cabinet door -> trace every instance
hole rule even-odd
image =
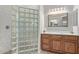
[[[41,45],[43,50],[50,50],[50,44],[49,39],[42,39],[42,41]]]
[[[78,48],[78,52],[76,53],[79,53],[79,37],[76,38],[78,38],[78,42],[77,46]]]
[[[51,50],[54,51],[58,51],[62,50],[62,40],[61,36],[52,36],[51,41]]]
[[[50,50],[50,37],[47,35],[42,35],[41,39],[42,37],[41,42],[41,48],[44,50]]]
[[[45,50],[50,50],[50,46],[46,44],[42,44],[42,49]]]
[[[76,43],[70,42],[64,42],[64,51],[68,53],[75,53],[76,51]]]
[[[61,50],[61,41],[53,40],[52,43],[52,49],[55,50]]]
[[[69,53],[77,53],[77,37],[75,36],[64,36],[63,39],[64,41],[63,42],[64,50],[62,51]]]

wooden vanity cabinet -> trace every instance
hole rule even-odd
[[[70,35],[59,35],[45,34],[41,34],[41,49],[44,50],[53,52],[62,53],[79,53],[79,44],[78,46],[79,42],[78,44],[79,39],[78,41],[78,36]]]
[[[42,43],[41,46],[43,50],[50,50],[50,36],[48,35],[42,35],[41,38],[42,39],[41,42]]]

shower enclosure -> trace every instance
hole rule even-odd
[[[39,23],[39,10],[28,8],[18,7],[14,8],[13,6],[12,11],[13,9],[12,14],[12,31],[11,29],[12,33],[12,53],[21,54],[31,54],[38,53],[38,37]]]

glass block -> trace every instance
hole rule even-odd
[[[25,18],[25,22],[29,22],[29,18]]]
[[[26,12],[29,13],[29,9],[26,9]]]
[[[24,42],[26,39],[23,38],[25,37],[21,38],[23,37],[19,38],[19,42]]]
[[[24,17],[25,15],[25,13],[20,12],[19,15],[20,16]]]
[[[34,26],[33,31],[39,32],[38,31],[38,27]]]
[[[29,36],[32,40],[33,39],[33,35],[35,35],[30,33]]]
[[[34,15],[34,18],[38,18],[38,15]]]
[[[31,51],[27,51],[26,54],[32,54],[33,52],[33,50],[29,50]]]
[[[18,34],[19,38],[20,40],[20,38],[23,39],[23,35],[22,34]]]
[[[20,48],[17,50],[21,51],[25,49],[23,47],[18,47]]]
[[[34,44],[34,48],[38,48],[38,42],[35,46]]]
[[[29,13],[27,13],[26,12],[25,17],[29,17]]]
[[[26,36],[28,39],[29,35],[29,32],[26,32]]]
[[[23,30],[22,28],[18,30],[19,34],[21,32],[22,34]]]
[[[34,25],[34,27],[38,27],[38,23],[35,22]]]
[[[31,52],[29,51],[25,51],[25,54],[31,54]]]
[[[34,19],[34,22],[38,22],[38,19]]]
[[[19,8],[19,12],[26,12],[26,9],[22,8]]]
[[[22,38],[18,38],[18,41],[22,41]]]
[[[22,26],[24,26],[24,23],[23,23],[18,24],[23,28]]]
[[[32,43],[29,41],[25,41],[23,42],[19,42],[19,48],[20,46],[23,47],[21,46],[26,47],[30,47],[28,46]]]
[[[18,43],[19,46],[23,46],[24,44],[24,42],[22,42]]]
[[[38,37],[38,33],[36,32],[34,32],[34,37]]]
[[[23,37],[23,32],[19,31],[21,32],[18,32],[19,37]]]
[[[28,28],[25,29],[26,31],[27,34],[29,29]],[[27,27],[28,27],[28,26],[27,25]]]
[[[34,9],[33,11],[31,8],[30,13],[34,13]]]
[[[26,19],[24,18],[20,18],[19,21],[24,21]]]
[[[32,14],[28,15],[32,18],[35,16]]]
[[[16,29],[16,33],[18,33],[19,32],[17,27]]]
[[[24,54],[26,52],[19,52],[19,54]]]
[[[28,37],[27,35],[26,40],[29,40],[29,36]]]
[[[32,18],[29,19],[29,20],[33,26],[33,23],[34,19]]]
[[[29,30],[29,31],[30,36],[33,32],[33,29],[31,27]]]
[[[29,25],[29,23],[28,23],[25,24],[27,28]]]
[[[18,22],[16,22],[16,26],[18,26]]]
[[[33,12],[36,14],[38,14],[38,11],[36,10]]]
[[[26,45],[25,50],[30,49],[31,49],[28,45],[27,47]]]
[[[33,30],[33,22],[30,22],[29,24],[29,28],[32,28]]]
[[[37,54],[38,52],[38,48],[33,50],[33,54]]]
[[[33,37],[32,41],[31,39],[32,45],[33,43],[37,44],[38,40],[38,38],[37,37]]]
[[[23,33],[21,32],[18,33],[19,37],[23,37]]]

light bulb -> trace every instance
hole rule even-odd
[[[55,11],[56,13],[56,8],[54,9]]]
[[[52,9],[52,13],[54,10],[55,9]]]
[[[59,8],[57,8],[57,11],[59,11]]]

